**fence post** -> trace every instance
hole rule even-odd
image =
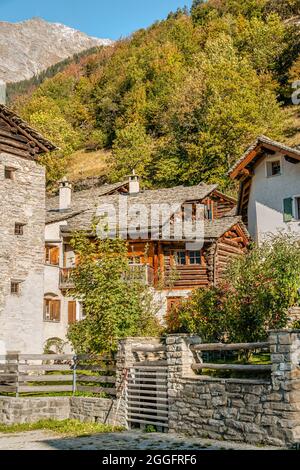
[[[73,396],[75,395],[77,386],[77,376],[76,378],[77,370],[77,356],[76,354],[73,358],[73,382],[72,386],[73,390]]]

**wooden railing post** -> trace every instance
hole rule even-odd
[[[72,384],[73,392],[73,396],[75,395],[77,388],[77,356],[76,354],[73,358],[73,386]]]

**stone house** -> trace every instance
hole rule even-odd
[[[76,263],[76,254],[70,244],[73,231],[83,230],[91,233],[92,222],[99,213],[99,208],[111,206],[116,213],[124,213],[122,205],[126,204],[128,215],[132,211],[144,217],[146,212],[150,215],[152,204],[177,206],[181,212],[186,205],[191,205],[194,218],[194,208],[199,203],[204,210],[204,231],[203,242],[200,248],[196,243],[192,243],[184,237],[175,239],[172,234],[165,237],[161,220],[158,228],[158,233],[154,234],[149,220],[143,218],[144,225],[139,222],[138,234],[118,233],[127,239],[131,274],[151,286],[161,306],[160,315],[163,317],[169,309],[196,288],[217,284],[222,277],[226,267],[232,258],[243,254],[249,241],[249,235],[240,217],[235,215],[236,201],[218,191],[217,186],[202,183],[192,187],[181,186],[172,188],[153,190],[141,190],[138,176],[132,175],[127,182],[121,182],[114,185],[106,185],[73,193],[70,183],[65,180],[61,182],[58,196],[48,198],[47,203],[45,246],[46,257],[44,297],[44,341],[50,338],[64,338],[69,324],[83,318],[84,312],[81,304],[72,297],[72,282],[71,275]],[[169,283],[173,270],[177,271],[174,280]],[[170,212],[170,221],[174,225],[174,214]],[[132,220],[126,221],[130,225]]]
[[[240,186],[237,214],[241,216],[253,240],[260,242],[269,234],[275,234],[280,231],[293,232],[300,235],[300,149],[292,148],[261,135],[246,151],[231,169],[229,175],[232,179],[238,181]]]
[[[12,112],[5,105],[0,105],[0,198],[1,202],[0,219],[0,264],[1,268],[0,277],[0,340],[2,352],[6,350],[19,350],[23,352],[38,353],[42,352],[43,323],[41,314],[43,307],[44,279],[44,242],[45,220],[45,168],[37,163],[38,156],[56,149],[54,145],[39,134]]]

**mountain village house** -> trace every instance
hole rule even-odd
[[[162,318],[172,305],[188,295],[193,289],[218,283],[228,263],[233,257],[241,255],[245,250],[249,241],[248,233],[240,217],[235,216],[236,201],[218,191],[216,185],[201,184],[191,187],[180,186],[168,189],[150,190],[140,190],[139,181],[137,175],[131,175],[129,181],[72,193],[71,185],[65,180],[60,183],[59,196],[47,198],[46,230],[46,256],[44,296],[44,341],[48,338],[55,337],[64,338],[69,324],[83,318],[83,306],[72,298],[72,283],[71,274],[76,264],[76,255],[70,245],[70,240],[74,231],[83,230],[89,233],[99,206],[113,205],[117,213],[120,200],[125,202],[129,210],[140,203],[147,208],[154,204],[177,204],[181,209],[187,204],[203,204],[205,208],[204,237],[204,245],[200,248],[184,239],[164,238],[160,229],[159,236],[153,237],[149,224],[141,230],[145,237],[137,239],[128,237],[128,253],[132,274],[151,286],[161,307],[159,314]]]
[[[0,264],[1,268],[0,277],[0,349],[15,350],[36,353],[42,352],[42,343],[44,323],[41,313],[43,309],[44,277],[44,241],[45,219],[45,169],[36,162],[39,155],[55,150],[55,146],[35,131],[3,105],[0,105],[0,198],[1,202],[0,219]]]
[[[267,236],[282,231],[294,232],[300,235],[300,151],[270,139],[261,135],[248,149],[238,162],[234,165],[229,174],[231,178],[240,182],[240,188],[237,212],[247,227],[253,240],[260,242]]]

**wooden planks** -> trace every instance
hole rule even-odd
[[[130,372],[127,384],[127,391],[126,395],[127,405],[127,417],[129,425],[133,424],[143,426],[148,424],[165,429],[168,428],[168,416],[169,412],[168,399],[168,385],[167,378],[168,370],[166,361],[146,361],[136,363]]]
[[[42,355],[26,354],[10,354],[0,356],[0,393],[8,392],[17,393],[48,393],[84,391],[92,394],[105,393],[112,395],[116,394],[115,384],[116,380],[115,373],[115,360],[106,356],[86,355],[75,356],[70,354],[46,354]]]
[[[264,348],[269,348],[269,342],[257,342],[255,343],[233,343],[229,344],[219,343],[206,343],[194,345],[191,345],[190,348],[193,351],[219,351],[242,350],[252,350]]]
[[[193,364],[192,367],[193,370],[200,370],[204,369],[221,370],[242,371],[249,371],[253,372],[260,371],[271,371],[273,366],[269,365],[253,365],[231,364],[221,364],[203,363],[199,363],[197,364]]]

